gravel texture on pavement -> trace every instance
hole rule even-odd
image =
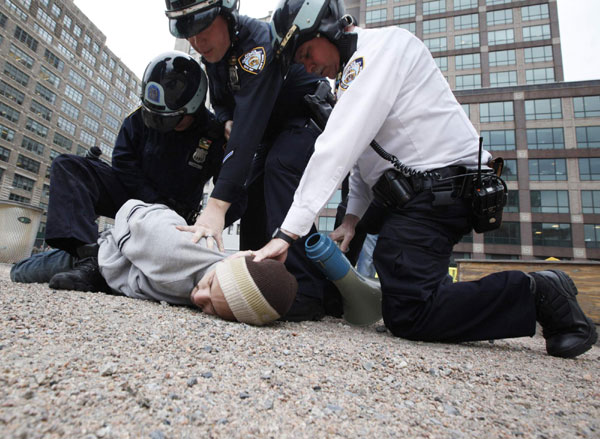
[[[351,327],[339,319],[327,318],[320,322],[280,323],[261,328],[223,321],[192,309],[101,294],[50,290],[47,284],[14,284],[8,278],[8,265],[0,266],[0,438],[153,438],[389,438],[600,438],[600,350],[598,346],[573,361],[546,356],[543,337],[458,344],[422,343],[395,338],[379,324],[363,328]]]

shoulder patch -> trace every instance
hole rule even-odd
[[[258,74],[264,67],[266,63],[266,53],[264,47],[257,47],[252,49],[238,58],[238,62],[242,69],[252,74]]]
[[[364,67],[364,60],[362,56],[353,60],[344,70],[340,84],[340,89],[346,90],[363,69]]]

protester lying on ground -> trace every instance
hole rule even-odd
[[[207,314],[216,315],[224,319],[258,325],[263,325],[278,319],[288,311],[294,301],[297,288],[297,281],[286,269],[283,263],[270,260],[257,263],[252,261],[253,255],[251,251],[242,252],[233,257],[207,246],[207,237],[196,243],[192,242],[191,233],[176,228],[187,224],[184,219],[165,205],[144,203],[138,200],[128,200],[116,214],[114,228],[103,233],[99,239],[97,263],[101,274],[114,292],[133,298],[168,302],[175,305],[196,306]]]

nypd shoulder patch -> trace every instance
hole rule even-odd
[[[346,90],[363,69],[365,64],[362,56],[358,58],[354,59],[351,63],[347,65],[342,76],[340,83],[340,89]]]
[[[264,47],[257,47],[252,49],[238,58],[238,62],[240,66],[243,70],[252,74],[258,74],[264,67],[266,63],[266,53]]]

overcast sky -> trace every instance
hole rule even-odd
[[[167,19],[164,14],[165,4],[163,0],[75,0],[75,3],[83,12],[107,37],[107,45],[140,79],[146,65],[155,56],[164,51],[173,49],[175,40],[168,31]],[[600,79],[600,59],[598,55],[600,46],[600,0],[558,0],[560,30],[565,76],[565,80],[570,81]],[[241,14],[264,18],[277,4],[278,0],[241,0]]]

